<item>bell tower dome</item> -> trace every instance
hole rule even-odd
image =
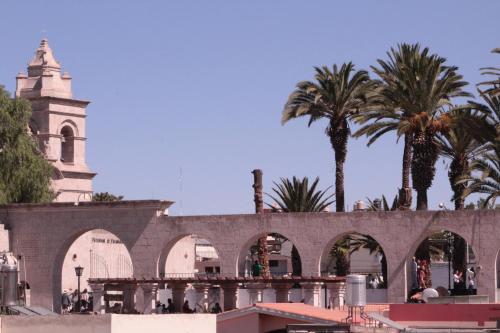
[[[16,78],[16,96],[24,98],[30,101],[32,106],[32,116],[30,122],[30,130],[33,136],[37,138],[38,144],[46,159],[54,165],[54,173],[52,177],[52,187],[57,196],[55,200],[59,202],[89,200],[92,193],[92,180],[96,174],[89,169],[86,163],[85,149],[86,139],[86,107],[91,102],[73,98],[71,83],[72,77],[66,72],[61,75],[61,66],[54,56],[46,38],[42,40],[34,55],[34,57],[28,65],[28,74],[19,73]]]

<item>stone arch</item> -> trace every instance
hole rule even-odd
[[[256,234],[246,239],[248,240],[242,244],[242,245],[239,249],[237,259],[235,271],[237,275],[241,276],[242,275],[249,274],[248,269],[248,265],[247,258],[248,252],[252,246],[256,243],[258,239],[264,235],[270,235],[275,234],[279,235],[283,237],[288,241],[295,247],[298,254],[299,260],[303,260],[304,258],[301,254],[301,249],[299,243],[287,234],[286,235],[281,232],[269,231],[271,232],[263,232]],[[304,264],[302,261],[300,265],[302,271],[304,268]],[[292,273],[291,269],[290,272],[279,272],[282,273]]]
[[[380,270],[380,275],[383,289],[386,289],[390,282],[389,275],[389,253],[385,245],[378,240],[379,236],[372,236],[372,234],[365,234],[360,231],[351,230],[340,233],[329,240],[323,248],[318,263],[319,270],[321,275],[328,275],[332,273],[328,266],[331,266],[330,260],[330,251],[336,243],[351,235],[357,238],[361,241],[366,241],[366,245],[372,247],[374,251],[370,254],[368,248],[364,247],[360,248],[360,250],[365,249],[368,251],[369,259],[373,259],[372,261],[363,263],[363,266],[366,265],[366,269],[360,269],[360,267],[352,267],[352,255],[359,256],[359,251],[349,254],[350,268],[351,273],[369,274],[372,269],[374,274]]]
[[[65,126],[61,129],[60,136],[61,134],[61,139],[60,160],[64,163],[74,163],[74,155],[75,151],[74,146],[74,140],[75,134],[70,126]]]
[[[188,237],[195,237],[199,240],[206,241],[213,249],[217,257],[219,270],[215,269],[213,273],[220,273],[222,270],[222,261],[220,256],[220,252],[211,237],[208,237],[204,235],[191,233],[183,233],[171,239],[164,244],[158,257],[157,264],[157,276],[161,277],[173,272],[167,272],[168,268],[166,267],[168,263],[169,255],[176,255],[171,251],[178,251],[174,248],[178,246],[181,241],[188,239]],[[196,268],[196,250],[197,246],[195,239],[192,243],[193,247],[193,251],[191,254],[193,257],[193,269],[197,269]],[[190,272],[175,272],[178,273],[192,273]],[[216,263],[214,260],[214,266]],[[197,272],[200,273],[205,273],[203,272]],[[192,271],[194,274],[194,270]]]
[[[417,255],[417,251],[424,242],[432,236],[440,233],[447,232],[455,238],[456,237],[465,241],[466,245],[466,258],[469,258],[469,252],[472,252],[473,256],[474,262],[466,260],[465,265],[467,267],[479,259],[478,258],[479,252],[476,251],[476,247],[473,241],[472,235],[452,225],[440,226],[434,225],[426,229],[417,237],[413,238],[413,242],[408,252],[406,259],[406,271],[407,275],[406,284],[406,294],[409,295],[412,288],[412,284],[414,284],[412,274],[412,258]],[[436,280],[432,276],[432,284],[434,288],[441,286],[447,289],[448,285],[453,289],[453,282],[448,283],[448,279],[454,275],[452,271],[448,276],[444,276],[440,280]],[[443,251],[443,263],[449,261],[448,254]],[[449,245],[444,243],[444,239],[442,247],[446,247]],[[448,271],[447,267],[442,268]],[[439,281],[445,279],[445,282]],[[465,275],[463,279],[467,279]],[[441,272],[438,277],[441,277]],[[452,266],[451,270],[454,271]]]
[[[73,133],[74,137],[79,137],[79,130],[77,125],[74,121],[70,119],[66,119],[60,123],[57,129],[57,133],[61,133],[62,129],[65,127],[70,127]]]
[[[61,308],[62,274],[65,258],[72,245],[83,235],[91,231],[102,230],[116,237],[125,247],[130,259],[130,265],[132,265],[132,274],[133,272],[133,264],[131,252],[131,246],[124,241],[122,239],[119,234],[109,230],[97,227],[92,228],[88,228],[73,232],[73,233],[66,238],[58,248],[53,265],[52,278],[53,307],[55,312],[60,312]],[[88,266],[87,269],[91,269]]]

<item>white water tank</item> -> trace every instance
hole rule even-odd
[[[355,202],[353,207],[353,211],[362,211],[367,210],[367,207],[365,202],[361,200],[359,200]]]
[[[347,306],[366,306],[366,275],[357,275],[351,274],[346,277],[346,295],[345,302]]]
[[[0,259],[0,274],[2,295],[1,300],[1,306],[11,306],[18,305],[18,270],[17,261],[14,256],[10,253],[4,253]]]

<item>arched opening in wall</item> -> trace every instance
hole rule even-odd
[[[279,287],[277,290],[275,283],[266,284],[262,283],[260,278],[276,278],[277,282],[282,277],[298,277],[302,276],[302,263],[299,249],[295,245],[287,236],[274,232],[254,235],[246,243],[241,246],[237,261],[237,272],[238,276],[247,278],[247,283],[241,284],[238,293],[238,302],[237,306],[240,308],[260,302],[268,303],[271,302],[301,302],[304,297],[301,287],[299,283],[289,284],[284,293],[280,294]]]
[[[222,271],[218,253],[210,241],[197,235],[186,235],[178,238],[170,242],[165,248],[159,259],[158,267],[159,277],[190,277],[202,275],[218,274]]]
[[[71,127],[69,126],[64,126],[61,130],[61,153],[60,160],[65,163],[73,163],[74,161],[74,133]]]
[[[68,311],[77,311],[79,307],[77,302],[78,298],[78,280],[80,280],[81,303],[83,311],[92,309],[92,291],[88,283],[88,279],[93,278],[131,278],[133,275],[133,269],[131,257],[127,248],[118,237],[112,233],[102,229],[95,229],[82,234],[72,242],[65,254],[62,264],[61,277],[61,290],[62,296],[58,296],[61,301],[63,310]],[[107,311],[113,307],[120,308],[123,304],[122,294],[120,290],[109,290],[105,300]],[[83,268],[80,279],[78,279],[76,269],[78,266]]]
[[[441,230],[428,236],[418,244],[409,265],[409,294],[410,300],[419,301],[420,292],[428,288],[434,289],[440,296],[449,295],[464,295],[476,293],[476,282],[475,277],[477,266],[476,258],[472,248],[463,237],[453,232],[446,230]]]
[[[208,239],[193,234],[179,236],[168,243],[164,248],[158,259],[158,277],[166,279],[167,283],[159,284],[158,295],[158,301],[165,306],[163,312],[201,312],[212,311],[217,303],[220,303],[220,287],[217,283],[209,282],[208,284],[207,279],[214,281],[221,276],[221,264],[217,250]],[[200,285],[206,288],[206,297],[199,298],[199,290],[195,289]],[[169,304],[172,303],[171,310]]]
[[[366,275],[367,303],[382,303],[387,302],[387,286],[389,282],[387,274],[387,263],[386,256],[382,247],[372,236],[353,232],[340,235],[330,241],[323,251],[320,261],[320,270],[322,276],[346,276],[350,274]]]
[[[284,235],[277,233],[268,233],[255,236],[251,239],[242,247],[238,260],[238,275],[241,276],[302,276],[302,264],[299,251],[295,245]]]

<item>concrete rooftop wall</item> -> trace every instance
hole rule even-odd
[[[127,333],[150,332],[165,332],[166,328],[169,332],[200,333],[216,333],[216,315],[206,314],[186,314],[152,315],[125,315],[107,314],[97,316],[93,315],[51,316],[4,316],[0,317],[1,323],[0,333],[65,333],[69,332],[74,333]]]

